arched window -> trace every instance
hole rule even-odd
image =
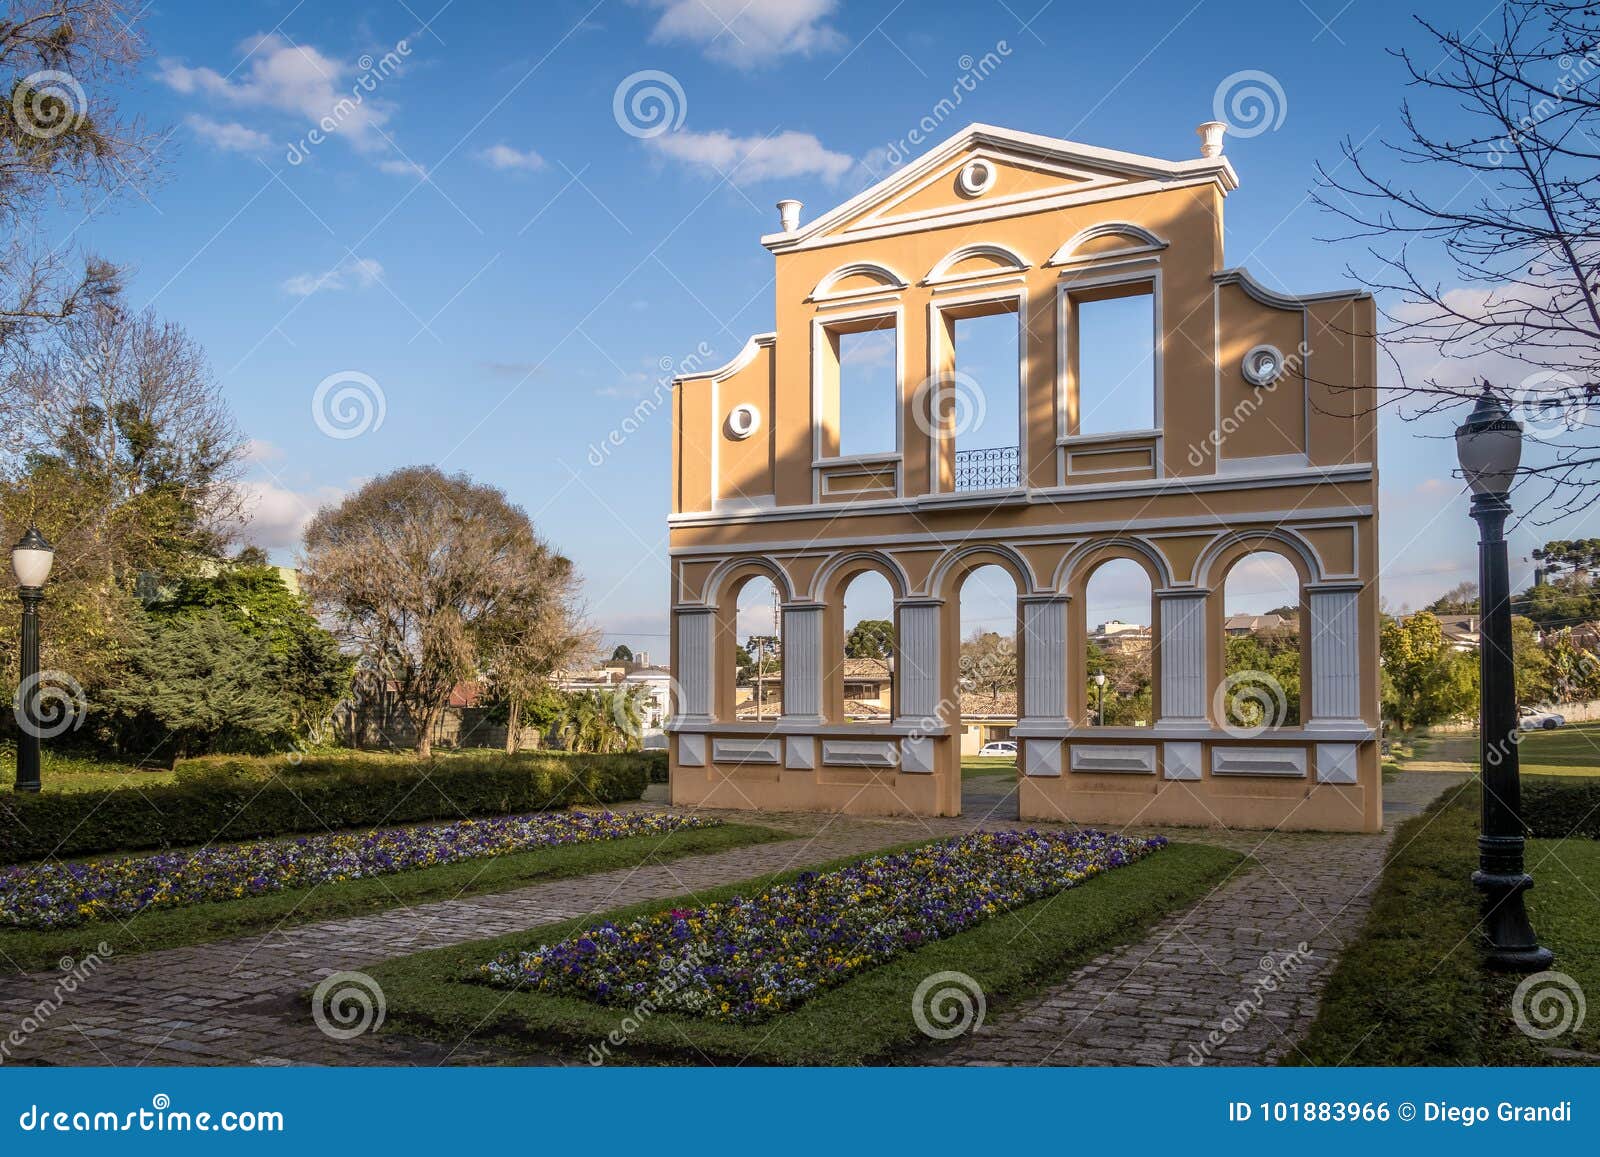
[[[977,756],[986,744],[1010,739],[1019,712],[1019,669],[1017,639],[1017,585],[1011,574],[1001,566],[992,564],[979,567],[962,577],[959,590],[960,638],[957,687],[960,701],[960,745],[962,757]]]
[[[1304,603],[1298,571],[1286,558],[1273,552],[1257,551],[1237,559],[1227,571],[1223,589],[1223,615],[1224,681],[1216,690],[1214,701],[1216,718],[1224,727],[1254,731],[1299,724],[1303,718],[1301,701],[1303,657],[1301,644]]]
[[[841,639],[838,644],[842,718],[853,723],[886,724],[893,720],[895,669],[894,595],[890,583],[877,571],[867,570],[856,574],[844,589]]]
[[[783,711],[783,653],[779,596],[771,580],[760,574],[744,580],[738,589],[731,631],[722,644],[732,652],[733,716],[742,721],[775,721]]]
[[[1097,566],[1088,579],[1083,596],[1085,635],[1084,673],[1086,710],[1083,724],[1090,726],[1151,726],[1154,719],[1153,624],[1151,583],[1143,567],[1128,558],[1113,558]]]

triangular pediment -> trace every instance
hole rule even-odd
[[[1201,157],[1175,162],[976,124],[827,213],[791,231],[762,238],[774,252],[837,243],[853,239],[1045,210],[1078,201],[1105,197],[1172,184],[1219,183],[1225,192],[1238,184],[1230,164],[1221,157]]]

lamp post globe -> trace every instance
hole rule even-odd
[[[1511,508],[1508,495],[1521,458],[1523,429],[1486,384],[1471,413],[1455,434],[1459,466],[1472,494],[1470,513],[1479,526],[1480,662],[1480,767],[1482,806],[1478,868],[1472,884],[1482,893],[1490,965],[1511,970],[1537,971],[1550,967],[1554,953],[1539,944],[1526,912],[1524,894],[1533,882],[1524,865],[1524,830],[1520,814],[1520,779],[1508,561],[1504,527]]]
[[[43,587],[53,567],[53,548],[36,527],[31,525],[12,549],[11,558],[22,606],[19,683],[14,708],[18,730],[15,792],[35,793],[40,790],[40,727],[37,709],[39,674],[38,606],[43,597]]]
[[[1104,671],[1099,671],[1093,676],[1097,689],[1097,703],[1096,726],[1104,726],[1104,689],[1107,679]]]

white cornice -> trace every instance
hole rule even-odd
[[[1003,155],[1055,163],[1086,165],[1132,178],[1146,190],[1216,182],[1224,194],[1237,187],[1238,177],[1226,157],[1202,157],[1171,161],[983,124],[972,124],[903,168],[798,229],[764,236],[761,243],[771,251],[780,252],[849,240],[1022,213],[1120,195],[1122,187],[1102,188],[994,207],[985,206],[981,198],[967,207],[955,206],[949,214],[851,232],[849,238],[824,238],[828,231],[859,214],[898,195],[941,166],[969,149],[989,147]]]
[[[1211,279],[1219,286],[1236,285],[1253,299],[1263,304],[1284,310],[1299,311],[1311,304],[1328,301],[1363,299],[1372,296],[1365,289],[1350,288],[1307,294],[1289,294],[1270,289],[1259,282],[1245,268],[1239,267],[1220,271],[1213,274]]]
[[[692,381],[707,380],[713,382],[721,382],[744,368],[755,358],[760,348],[774,345],[777,337],[775,331],[751,336],[737,355],[723,366],[713,369],[681,374],[673,378],[673,385]]]

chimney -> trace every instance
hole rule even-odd
[[[1226,123],[1221,121],[1211,121],[1203,123],[1197,127],[1196,132],[1201,139],[1201,156],[1209,158],[1221,155],[1223,148],[1223,137],[1227,127]]]
[[[776,203],[780,213],[780,221],[783,232],[794,232],[798,227],[802,202],[792,199],[784,199]]]

